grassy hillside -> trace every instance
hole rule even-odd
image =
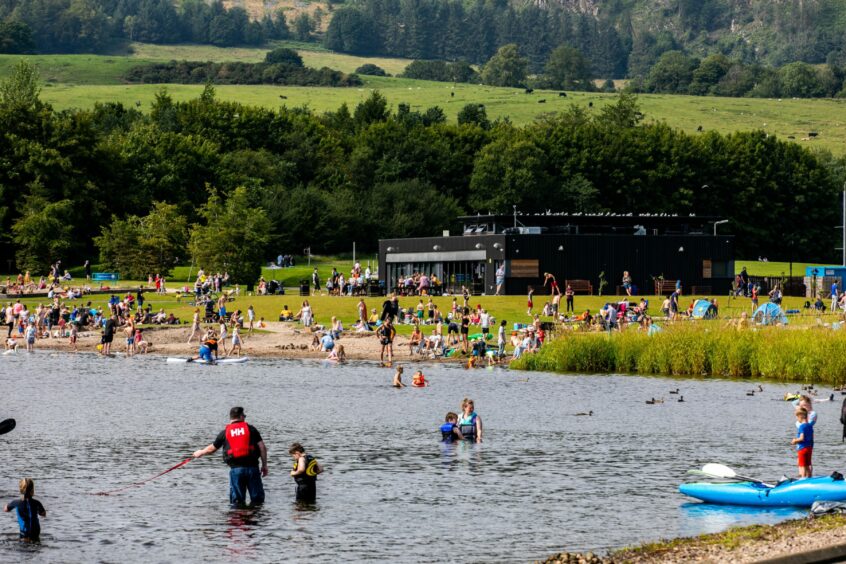
[[[364,77],[364,88],[324,88],[257,86],[220,86],[215,89],[220,99],[235,100],[248,104],[276,107],[283,103],[289,106],[306,106],[318,112],[333,110],[345,102],[353,106],[366,98],[372,89],[379,89],[395,107],[400,102],[410,103],[415,110],[439,105],[452,120],[466,103],[483,103],[490,118],[509,118],[516,124],[528,123],[543,113],[563,110],[568,104],[593,105],[593,112],[616,97],[609,94],[570,93],[566,98],[559,98],[556,92],[540,91],[527,95],[517,89],[439,83],[401,79]],[[846,117],[846,100],[761,100],[661,95],[642,95],[638,99],[647,119],[661,120],[689,132],[694,132],[700,127],[725,133],[741,130],[763,129],[782,138],[794,136],[796,141],[805,145],[827,149],[838,155],[846,154]],[[49,84],[43,89],[42,98],[59,108],[90,107],[96,102],[119,101],[130,105],[139,100],[142,108],[147,109],[162,85],[87,85]],[[203,85],[166,85],[168,91],[177,101],[199,96]],[[820,132],[814,141],[800,141],[811,130]]]
[[[329,88],[254,86],[219,86],[217,91],[220,98],[269,107],[305,105],[318,112],[333,110],[345,102],[352,106],[366,98],[373,89],[379,89],[394,106],[405,101],[417,110],[439,105],[452,120],[466,103],[484,103],[490,118],[509,118],[516,124],[528,123],[543,113],[559,111],[573,103],[597,109],[615,98],[613,94],[569,93],[567,97],[559,97],[557,92],[537,91],[529,95],[518,89],[373,77],[362,77],[366,84],[361,88]],[[781,138],[794,137],[797,143],[827,149],[838,155],[846,154],[846,99],[758,99],[655,95],[641,95],[640,104],[648,119],[661,120],[691,133],[700,128],[725,133],[741,130],[762,129]],[[133,65],[173,59],[224,61],[228,60],[257,61],[263,59],[266,49],[223,49],[207,46],[159,46],[133,44],[133,53],[127,56],[62,55],[27,57],[38,65],[45,84],[41,97],[59,109],[92,107],[95,102],[117,101],[147,109],[162,85],[126,85],[120,77]],[[392,73],[400,72],[409,61],[402,59],[353,57],[288,42],[299,51],[308,66],[326,66],[349,72],[366,62],[372,62]],[[174,99],[183,100],[198,96],[202,85],[166,85]],[[21,56],[0,55],[0,77],[6,76]],[[812,141],[803,141],[810,130],[820,135]]]
[[[145,61],[166,61],[175,60],[210,61],[220,62],[225,61],[259,62],[264,60],[268,48],[223,48],[206,45],[161,45],[134,43],[130,46],[132,53],[129,57],[137,63]],[[349,73],[353,72],[360,66],[367,63],[376,64],[390,74],[394,75],[402,72],[411,61],[407,59],[379,57],[362,57],[331,52],[324,49],[317,44],[287,41],[274,43],[274,46],[282,46],[296,49],[303,59],[305,65],[316,68],[327,67]]]

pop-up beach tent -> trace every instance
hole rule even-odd
[[[788,322],[787,318],[780,306],[771,302],[767,302],[759,306],[753,315],[753,319],[758,323],[765,325],[778,324],[776,323],[787,324]]]
[[[700,299],[695,302],[692,313],[692,317],[696,319],[714,319],[717,315],[717,308],[708,300]]]

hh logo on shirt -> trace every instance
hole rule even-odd
[[[245,435],[245,429],[243,428],[239,428],[235,429],[231,429],[230,432],[230,436],[234,437],[237,436],[241,436]]]

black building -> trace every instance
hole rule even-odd
[[[546,214],[484,215],[461,217],[462,235],[451,236],[447,231],[440,237],[379,240],[379,276],[389,292],[395,291],[398,278],[418,272],[437,276],[446,292],[456,293],[465,285],[475,294],[494,294],[497,270],[505,269],[505,294],[524,294],[530,285],[537,288],[543,284],[543,274],[549,272],[557,277],[563,293],[565,280],[582,280],[591,284],[593,293],[598,291],[601,272],[608,283],[602,294],[617,294],[624,271],[628,271],[639,294],[650,295],[656,293],[656,280],[681,280],[685,293],[698,295],[725,294],[730,289],[734,273],[734,237],[729,235],[715,235],[718,219],[698,216],[619,214]]]

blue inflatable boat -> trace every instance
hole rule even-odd
[[[778,507],[785,506],[809,507],[816,501],[846,501],[846,481],[827,476],[785,481],[774,486],[758,482],[706,483],[688,483],[680,485],[679,490],[682,494],[713,504]]]

